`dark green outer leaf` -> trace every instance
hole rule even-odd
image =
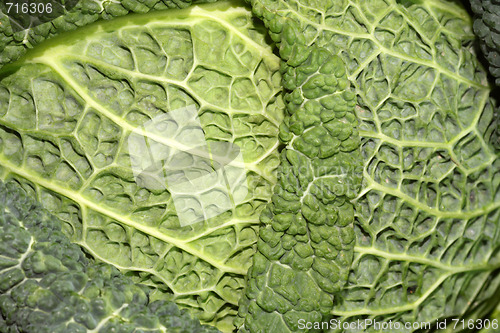
[[[100,333],[117,332],[130,333],[147,331],[153,333],[170,332],[174,333],[189,332],[219,332],[214,327],[200,325],[197,319],[192,319],[186,310],[180,311],[175,303],[162,301],[150,302],[148,289],[135,283],[112,266],[95,262],[88,259],[79,246],[71,243],[61,230],[63,222],[40,207],[32,198],[28,198],[23,189],[14,182],[0,183],[0,333],[82,333],[91,331]]]
[[[489,65],[489,70],[491,74],[496,80],[496,85],[500,87],[500,1],[496,0],[470,0],[471,7],[475,15],[474,26],[474,33],[478,36],[481,49]]]
[[[496,0],[470,0],[472,10],[475,14],[474,19],[474,31],[478,38],[481,50],[489,66],[488,68],[495,81],[497,87],[494,93],[496,93],[497,105],[495,117],[496,119],[496,129],[493,135],[493,143],[497,149],[500,149],[500,104],[498,93],[500,90],[500,1]]]

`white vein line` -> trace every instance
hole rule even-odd
[[[470,271],[491,270],[495,269],[495,265],[489,265],[486,263],[479,265],[473,265],[463,266],[451,265],[445,264],[437,260],[432,260],[424,257],[420,257],[409,254],[403,253],[392,253],[378,249],[374,247],[369,247],[355,246],[354,251],[362,255],[372,255],[386,259],[390,260],[399,261],[404,261],[417,263],[432,266],[442,270],[447,271],[453,273],[457,273]]]

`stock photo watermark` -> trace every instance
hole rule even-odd
[[[12,31],[17,32],[33,28],[41,24],[51,21],[68,12],[80,1],[78,0],[7,0],[3,1],[0,1],[0,12],[8,17]]]
[[[249,192],[247,183],[246,170],[241,150],[238,146],[229,142],[208,142],[198,116],[198,111],[194,104],[156,117],[140,126],[129,136],[128,143],[131,165],[135,180],[139,187],[151,190],[169,190],[181,227],[211,218],[233,209],[247,198]]]
[[[400,333],[412,332],[416,330],[429,330],[433,328],[441,330],[442,329],[465,330],[492,329],[496,330],[500,327],[497,319],[445,319],[434,322],[403,322],[390,320],[386,321],[381,321],[374,319],[361,319],[350,321],[343,321],[339,319],[333,318],[331,320],[319,322],[311,322],[301,319],[298,322],[298,328],[301,330],[319,329],[324,330],[336,330],[348,333],[359,333],[367,331],[376,331]]]

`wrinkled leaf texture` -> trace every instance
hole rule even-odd
[[[230,331],[256,240],[260,213],[271,194],[271,189],[276,181],[278,128],[283,116],[279,67],[279,61],[265,40],[266,34],[262,25],[255,25],[248,7],[229,2],[190,8],[180,11],[159,11],[166,8],[164,2],[150,2],[147,7],[139,2],[106,2],[82,1],[74,10],[48,26],[37,26],[23,36],[34,43],[58,33],[57,29],[66,30],[103,18],[123,15],[130,11],[151,13],[102,21],[59,36],[39,45],[18,61],[5,65],[0,72],[0,174],[3,179],[17,181],[46,208],[66,222],[65,233],[95,258],[118,267],[139,282],[157,289],[153,299],[173,298],[179,304],[196,312],[202,321]],[[194,106],[205,137],[208,142],[227,142],[238,146],[243,158],[236,167],[244,168],[249,193],[236,207],[199,223],[184,225],[180,224],[170,192],[141,185],[136,181],[131,162],[133,151],[129,146],[131,135],[137,127],[169,112]],[[24,53],[23,44],[15,41],[22,36],[16,34],[10,39],[3,37],[2,62],[10,61]],[[201,196],[215,208],[223,197],[217,186],[186,195],[185,201],[197,202]],[[169,140],[148,131],[144,136],[153,142],[168,145]],[[198,128],[181,128],[179,136],[189,138],[197,135]],[[186,7],[189,3],[170,3],[171,7]]]
[[[491,143],[497,120],[493,115],[494,103],[489,97],[490,93],[486,72],[476,59],[473,43],[474,37],[468,13],[454,3],[442,1],[292,1],[252,1],[254,13],[263,19],[274,41],[280,41],[286,21],[295,21],[297,34],[303,36],[308,47],[322,47],[342,58],[346,65],[349,79],[357,94],[356,112],[361,140],[361,155],[364,162],[362,188],[355,201],[355,223],[356,243],[353,260],[346,286],[336,295],[331,317],[343,320],[372,319],[382,322],[433,322],[440,318],[455,318],[463,316],[483,317],[493,306],[491,298],[499,287],[500,203],[500,162],[498,153]],[[371,327],[366,332],[377,330]]]

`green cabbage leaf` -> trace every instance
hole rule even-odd
[[[171,299],[197,313],[203,321],[230,331],[257,238],[260,212],[270,198],[278,164],[278,128],[283,118],[279,65],[279,58],[272,53],[263,26],[254,24],[250,11],[246,7],[228,2],[180,10],[160,11],[103,21],[61,35],[37,46],[18,61],[4,66],[0,73],[0,178],[17,181],[47,209],[66,222],[64,232],[97,260],[114,265],[138,282],[156,288],[153,299]]]
[[[260,332],[287,332],[303,330],[305,321],[321,323],[310,331],[357,332],[321,324],[337,320],[349,323],[366,320],[397,323],[431,322],[450,318],[480,319],[495,311],[500,288],[500,153],[498,149],[498,109],[486,71],[478,59],[470,15],[454,0],[250,0],[250,8],[236,1],[196,6],[189,1],[105,1],[81,0],[72,11],[51,22],[20,32],[10,32],[7,17],[0,15],[0,179],[16,182],[65,223],[63,231],[93,258],[111,264],[152,290],[151,299],[172,299],[223,331]],[[381,332],[371,325],[362,332]],[[461,331],[447,327],[446,332]]]
[[[245,319],[242,329],[284,332],[312,328],[342,332],[358,332],[329,324],[331,319],[346,323],[369,320],[381,323],[396,322],[405,332],[404,323],[435,322],[439,319],[468,317],[470,312],[480,319],[492,309],[500,281],[498,270],[500,266],[500,158],[493,145],[496,120],[486,72],[475,56],[471,21],[467,12],[457,4],[441,1],[319,1],[296,0],[256,1],[252,3],[253,12],[265,22],[284,62],[284,88],[290,82],[312,82],[317,72],[303,74],[298,66],[296,75],[286,76],[308,56],[307,49],[323,48],[333,56],[338,55],[346,65],[347,77],[356,95],[355,115],[359,123],[357,127],[361,141],[360,152],[363,165],[361,189],[354,200],[354,228],[356,239],[350,271],[343,287],[333,293],[333,305],[328,314],[322,313],[320,296],[311,305],[285,287],[294,279],[283,275],[283,281],[274,277],[272,265],[265,266],[257,253],[252,268],[270,277],[264,281],[259,275],[249,275],[246,294],[249,301],[242,303],[241,314]],[[301,105],[301,111],[308,114],[301,119],[310,127],[327,125],[325,119],[317,126],[314,110]],[[306,93],[294,95],[293,91],[286,97],[288,114],[294,113],[296,101],[302,102]],[[295,263],[296,277],[306,271],[306,260],[322,257],[314,252]],[[286,249],[287,235],[278,243],[266,233],[260,237],[263,242]],[[284,261],[289,253],[277,259],[263,246],[259,253],[272,262]],[[306,226],[306,235],[314,235],[316,221],[312,218]],[[278,233],[283,223],[277,217],[270,225]],[[358,329],[364,332],[381,331],[373,325]],[[285,118],[283,128],[293,120],[295,115]],[[267,312],[276,319],[272,322],[260,312]],[[316,192],[316,200],[324,200],[322,192]],[[351,164],[350,174],[357,174],[355,164]],[[305,243],[315,247],[315,243],[304,239]],[[343,261],[335,257],[331,265]],[[342,278],[337,276],[335,282],[342,283]],[[317,136],[319,142],[325,137]]]

